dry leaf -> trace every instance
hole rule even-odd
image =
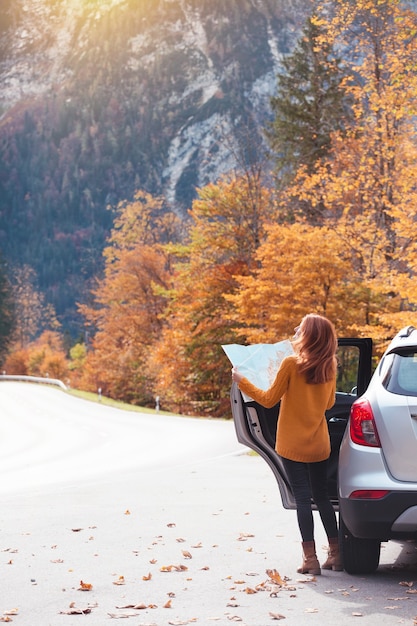
[[[11,622],[13,621],[11,617],[9,616],[5,616],[0,618],[0,622]]]
[[[255,594],[258,592],[255,589],[247,587],[245,590],[245,593],[248,594]]]
[[[84,609],[73,607],[66,611],[62,611],[58,612],[61,614],[70,615],[77,615],[90,614],[93,610],[89,607],[88,607]]]
[[[363,614],[359,612],[354,612],[353,611],[352,616],[361,617],[363,616]]]
[[[93,587],[94,586],[90,583],[86,583],[81,580],[79,590],[82,591],[90,591]]]
[[[198,542],[197,544],[190,546],[193,548],[201,548],[202,546],[202,542]]]
[[[167,527],[172,528],[176,527],[176,524],[174,523],[169,523],[168,522]]]
[[[411,588],[414,584],[414,582],[413,581],[409,582],[405,581],[403,581],[399,583],[399,585],[404,586]]]
[[[148,608],[146,604],[142,603],[143,604],[130,604],[122,606],[117,606],[114,608],[119,609],[129,609],[140,610]]]
[[[164,606],[163,604],[163,608],[172,608],[171,603],[172,605],[172,601],[170,600],[168,600],[165,604]]]
[[[266,573],[276,584],[281,585],[285,585],[285,582],[281,577],[279,573],[276,569],[270,569],[266,570]]]
[[[82,528],[74,528],[73,527],[72,532],[79,532],[83,530]]]
[[[143,581],[147,581],[151,580],[152,576],[153,575],[149,572],[147,576],[145,574],[142,578]]]
[[[237,540],[240,541],[245,541],[249,538],[251,538],[255,536],[254,534],[248,533],[240,533],[240,535]]]
[[[118,580],[113,582],[114,585],[123,585],[125,584],[125,580],[123,575],[122,575],[120,576],[119,576]]]
[[[318,613],[318,609],[316,608],[308,608],[303,612],[308,613]]]
[[[180,537],[181,538],[177,538],[176,540],[178,543],[182,543],[185,542],[185,539]]]
[[[188,559],[192,559],[192,556],[190,552],[186,550],[183,550],[182,553],[184,557],[184,558]]]
[[[161,572],[182,571],[187,571],[188,569],[185,565],[179,564],[181,565],[174,565],[162,566],[160,569]]]
[[[127,509],[124,514],[125,515],[130,515],[131,514],[129,510]]]
[[[14,616],[18,615],[19,610],[18,608],[14,608],[9,610],[4,611],[3,615],[8,616]]]
[[[271,618],[271,619],[275,620],[279,620],[287,618],[285,616],[277,613],[274,613],[270,612],[269,614]]]

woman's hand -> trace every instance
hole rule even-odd
[[[237,367],[233,367],[232,370],[232,380],[238,384],[239,384],[243,377],[243,375],[239,373]]]

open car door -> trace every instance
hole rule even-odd
[[[351,405],[366,390],[372,374],[372,340],[368,338],[360,339],[350,339],[340,338],[338,342],[338,369],[335,405],[326,413],[331,441],[331,455],[329,460],[328,479],[329,496],[337,509],[337,470],[340,444],[349,418]],[[268,463],[277,481],[284,508],[295,509],[295,501],[279,455],[275,451],[275,442],[279,405],[269,409],[265,408],[253,401],[245,401],[236,383],[232,383],[231,392],[231,407],[238,441],[255,451]]]

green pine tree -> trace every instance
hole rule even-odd
[[[310,17],[307,21],[301,37],[292,54],[283,59],[283,70],[278,76],[277,95],[271,98],[271,103],[274,119],[266,130],[266,134],[273,156],[278,185],[283,186],[291,180],[300,165],[304,165],[310,171],[318,160],[326,155],[329,149],[331,132],[335,130],[343,130],[346,118],[349,114],[349,104],[341,87],[341,81],[343,77],[342,64],[328,44],[320,43],[321,30]]]

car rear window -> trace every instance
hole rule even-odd
[[[383,385],[389,392],[401,395],[413,396],[417,396],[417,350],[413,349],[405,349],[394,353],[391,364],[387,371],[383,381]]]

